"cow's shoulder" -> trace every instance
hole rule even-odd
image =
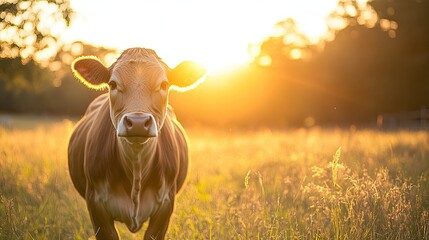
[[[86,113],[78,123],[70,139],[69,148],[69,157],[72,168],[80,171],[78,179],[84,178],[86,180],[78,180],[82,182],[79,191],[83,197],[85,194],[85,187],[89,187],[90,189],[94,189],[95,185],[102,183],[107,186],[111,186],[121,184],[124,180],[125,173],[119,161],[116,137],[116,132],[110,118],[109,95],[103,94],[95,99],[88,107]],[[123,184],[127,191],[131,191],[130,184]]]
[[[85,157],[87,155],[86,151],[88,140],[93,137],[89,134],[92,128],[97,125],[97,115],[102,111],[100,111],[103,107],[108,101],[107,95],[104,94],[96,98],[89,106],[84,116],[80,120],[77,124],[70,138],[68,148],[69,167],[71,172],[71,176],[76,187],[81,195],[84,196],[85,192],[86,183],[84,171]]]
[[[93,126],[98,114],[103,107],[108,101],[108,94],[104,94],[99,96],[91,102],[86,111],[84,115],[77,124],[73,133],[70,139],[70,143],[75,145],[80,148],[84,148],[88,134],[88,133]]]
[[[186,147],[187,143],[187,139],[186,134],[182,126],[177,119],[173,109],[170,105],[167,108],[166,119],[163,127],[161,131],[161,137],[160,135],[161,142],[166,141],[170,140],[168,139],[173,139],[175,147],[180,148]]]
[[[106,92],[105,94],[103,94],[94,99],[89,105],[85,113],[85,115],[89,115],[94,113],[98,111],[103,105],[104,103],[108,102],[109,96]]]
[[[188,143],[185,131],[184,132],[183,128],[177,120],[173,110],[170,106],[168,108],[165,121],[160,133],[158,141],[158,145],[157,150],[155,155],[156,159],[155,171],[164,176],[153,176],[155,177],[159,177],[165,180],[168,184],[174,184],[180,172],[182,172],[181,168],[186,167],[187,169],[188,155]]]
[[[102,181],[105,179],[118,179],[118,174],[120,175],[124,173],[120,171],[122,167],[119,165],[117,148],[116,131],[110,119],[110,110],[108,98],[108,95],[102,95],[93,101],[88,108],[89,114],[87,117],[91,119],[88,123],[90,126],[86,135],[85,154],[85,166],[86,176],[92,180],[96,181],[98,180]]]

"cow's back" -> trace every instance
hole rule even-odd
[[[88,107],[82,119],[78,122],[72,135],[69,142],[68,151],[68,162],[70,175],[73,183],[75,187],[78,191],[81,196],[85,197],[86,180],[84,172],[84,165],[85,147],[88,136],[88,134],[102,107],[107,104],[108,105],[108,94],[103,94],[95,99]]]

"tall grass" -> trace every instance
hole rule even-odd
[[[91,234],[88,227],[89,220],[82,201],[79,196],[75,194],[68,176],[66,158],[66,153],[68,137],[71,132],[72,125],[69,121],[47,128],[39,128],[31,130],[8,130],[0,129],[0,220],[0,239],[84,239]]]
[[[192,162],[187,183],[178,197],[168,235],[168,239],[429,239],[429,133],[424,131],[407,131],[381,132],[372,130],[304,129],[277,131],[264,130],[250,131],[240,131],[188,128],[191,145]],[[73,187],[68,175],[66,152],[68,139],[74,126],[68,121],[33,129],[0,129],[0,239],[83,239],[94,238],[85,204]],[[116,224],[123,239],[142,239],[143,233],[130,234],[122,224]]]

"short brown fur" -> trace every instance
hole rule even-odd
[[[166,100],[151,102],[149,97],[145,103],[139,103],[145,99],[144,93],[148,93],[150,89],[145,86],[152,79],[147,79],[139,85],[132,84],[134,93],[142,93],[135,99],[131,98],[122,104],[121,110],[116,110],[112,105],[112,93],[104,94],[95,99],[89,106],[85,114],[78,124],[70,139],[68,152],[70,176],[75,187],[81,196],[86,200],[94,231],[97,239],[120,239],[114,225],[114,221],[119,221],[125,223],[131,232],[138,232],[145,221],[150,220],[144,239],[164,239],[174,207],[175,197],[184,184],[188,169],[188,142],[184,131],[167,102],[167,97],[162,97]],[[118,115],[127,113],[122,109],[129,105],[144,112],[155,109],[153,113],[159,128],[159,134],[142,143],[131,143],[118,136],[116,123]],[[152,50],[144,49],[131,49],[124,52],[115,64],[106,69],[110,74],[123,65],[130,69],[126,64],[134,62],[148,62],[148,66],[153,65],[167,74],[170,70]],[[82,82],[89,81],[106,84],[110,79],[99,79],[100,74],[91,75],[92,68],[89,72],[83,65],[86,74],[79,74],[79,69],[73,69]],[[138,145],[136,152],[131,151],[124,155],[124,148],[127,144],[131,144],[133,149]],[[132,75],[133,81],[149,75]],[[142,91],[136,90],[136,86],[141,87]],[[88,61],[98,61],[91,57]],[[95,64],[98,69],[103,65]],[[131,79],[121,79],[125,82]]]

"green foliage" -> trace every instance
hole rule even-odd
[[[64,46],[51,61],[49,67],[42,67],[41,64],[33,60],[29,60],[24,64],[22,58],[0,58],[0,111],[22,113],[27,113],[73,115],[79,116],[83,113],[90,102],[97,96],[103,92],[92,92],[74,78],[70,68],[70,64],[72,60],[81,55],[94,55],[98,56],[103,60],[108,56],[116,53],[114,50],[106,48],[94,46],[80,42],[76,42]]]
[[[429,52],[429,5],[428,1],[400,1],[375,0],[361,6],[360,1],[339,0],[339,7],[330,17],[344,23],[341,28],[332,27],[330,37],[322,44],[317,46],[288,41],[289,36],[300,36],[293,21],[286,20],[278,24],[283,30],[283,34],[268,39],[262,44],[259,58],[269,56],[273,63],[265,69],[272,73],[264,77],[275,83],[278,90],[271,93],[270,109],[275,108],[279,114],[291,122],[302,122],[305,117],[315,117],[316,122],[323,123],[341,122],[354,123],[374,120],[378,113],[417,110],[429,104],[426,94],[429,88],[429,71],[427,67]],[[290,59],[291,51],[302,51],[303,59]],[[298,42],[309,41],[304,38]]]
[[[23,59],[34,58],[40,60],[52,57],[52,53],[56,52],[59,33],[54,31],[54,25],[57,29],[69,26],[73,13],[69,0],[8,0],[0,2],[0,56],[9,58],[22,57]]]
[[[50,86],[51,79],[55,76],[53,73],[42,68],[33,60],[28,61],[24,66],[21,58],[0,58],[0,82],[1,86],[0,90],[17,94],[22,91],[32,93],[36,93],[46,89],[46,88]]]

